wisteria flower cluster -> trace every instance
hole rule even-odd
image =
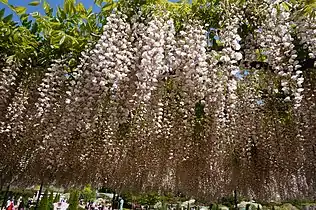
[[[65,58],[52,61],[52,65],[38,74],[26,74],[21,70],[29,68],[12,63],[1,63],[0,82],[0,140],[2,144],[0,171],[3,175],[0,184],[30,185],[40,183],[70,186],[91,183],[96,186],[106,186],[118,189],[143,191],[151,189],[168,190],[211,199],[224,196],[236,190],[249,197],[266,199],[312,197],[315,189],[315,140],[313,132],[316,128],[315,97],[315,66],[308,63],[315,63],[315,24],[310,20],[295,16],[295,5],[289,9],[280,2],[264,2],[265,12],[249,17],[246,11],[258,1],[251,1],[243,6],[222,4],[226,12],[222,14],[218,36],[218,46],[208,46],[207,26],[197,19],[182,22],[180,29],[176,30],[176,20],[168,13],[137,13],[130,17],[118,10],[108,16],[99,40],[94,46],[82,52],[79,64],[74,68],[70,67]],[[258,23],[249,26],[254,20]]]

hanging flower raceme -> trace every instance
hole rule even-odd
[[[60,100],[62,96],[61,89],[65,81],[67,76],[67,72],[64,68],[68,68],[62,64],[62,61],[56,61],[56,63],[52,64],[51,68],[48,68],[47,72],[46,72],[41,84],[39,85],[38,92],[39,96],[38,101],[36,104],[37,110],[36,118],[41,118],[42,123],[45,120],[46,116],[51,114],[54,115],[53,111],[55,111],[53,106],[58,105],[55,103],[60,103]]]
[[[267,19],[266,17],[267,24],[264,24],[260,30],[258,39],[261,46],[267,59],[268,63],[272,68],[279,76],[281,81],[281,89],[285,96],[287,97],[283,100],[287,102],[291,101],[291,95],[295,96],[294,97],[294,108],[298,108],[302,99],[301,91],[303,91],[302,84],[304,80],[299,62],[296,58],[298,57],[297,52],[294,48],[295,47],[293,43],[294,39],[291,34],[293,33],[293,29],[291,25],[292,17],[290,12],[283,5],[276,2],[277,3],[270,4],[267,9]],[[277,9],[277,4],[279,9]]]
[[[302,47],[303,49],[307,51],[308,55],[308,57],[312,62],[314,59],[313,67],[316,67],[316,60],[315,62],[316,54],[316,35],[315,37],[316,29],[316,25],[311,17],[300,17],[296,24],[297,30],[296,28],[298,38],[300,42],[299,43]],[[303,73],[301,70],[301,64],[297,63],[294,67],[295,73],[296,74],[292,77],[295,78],[297,83],[297,90],[295,94],[295,97],[299,103],[302,99],[302,92],[304,91],[303,84],[304,80]]]
[[[241,39],[238,34],[238,30],[241,18],[240,16],[236,15],[227,14],[227,16],[223,21],[224,28],[221,31],[219,36],[224,46],[220,60],[222,64],[221,70],[222,74],[221,77],[222,83],[221,92],[225,94],[221,96],[223,98],[219,101],[221,104],[218,110],[219,120],[218,130],[224,129],[224,131],[222,135],[225,139],[226,136],[228,142],[234,142],[235,134],[235,129],[236,112],[235,110],[237,102],[238,97],[236,92],[237,88],[237,77],[240,73],[240,71],[238,63],[242,60],[243,56],[239,51],[241,47],[240,44]],[[232,10],[237,14],[238,14],[236,6],[232,5]],[[224,134],[227,133],[227,136]]]
[[[8,63],[1,69],[0,76],[0,106],[1,116],[4,116],[5,114],[5,109],[6,111],[8,105],[10,102],[10,96],[13,96],[12,91],[14,91],[14,87],[16,86],[16,80],[17,74],[19,71],[18,67],[12,63]]]
[[[309,50],[308,51],[308,57],[311,59],[315,59],[316,55],[316,40],[315,35],[316,25],[312,17],[301,17],[296,21],[298,37],[300,40],[300,45],[302,45],[303,49]],[[314,65],[315,67],[315,62]]]
[[[166,72],[166,67],[164,62],[165,58],[164,55],[165,37],[165,32],[163,27],[164,23],[163,19],[154,17],[152,21],[149,21],[148,26],[144,26],[146,27],[143,34],[141,34],[138,44],[140,56],[140,65],[138,71],[136,72],[136,76],[138,79],[136,83],[137,87],[140,96],[139,100],[146,103],[151,97],[152,91],[157,89],[158,80],[161,75]]]

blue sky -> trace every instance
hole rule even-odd
[[[37,6],[28,6],[28,2],[29,3],[35,0],[8,0],[9,4],[11,4],[15,6],[22,6],[27,7],[27,13],[35,12],[36,11],[43,12],[41,5]],[[54,8],[55,8],[59,5],[62,5],[64,1],[65,0],[47,0],[48,3]],[[77,2],[82,2],[85,6],[87,8],[94,5],[93,0],[77,0]],[[10,9],[9,9],[1,3],[0,4],[0,9],[5,8],[6,8],[6,15],[11,14],[11,13]],[[93,8],[96,12],[98,8],[99,7],[95,6]],[[176,2],[179,0],[168,0],[172,2]],[[15,16],[15,20],[17,20],[16,18]]]

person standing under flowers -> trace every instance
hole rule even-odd
[[[124,202],[123,198],[119,197],[119,210],[123,210],[123,206]]]
[[[23,198],[19,204],[18,209],[19,210],[24,210],[24,203]]]
[[[12,199],[9,199],[7,202],[6,210],[14,210],[14,203]]]

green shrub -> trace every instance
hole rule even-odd
[[[87,202],[92,201],[96,199],[96,193],[94,189],[92,189],[91,185],[87,185],[80,193],[86,203]]]
[[[48,208],[51,210],[53,209],[54,195],[52,190],[48,199]]]
[[[69,205],[68,210],[78,210],[79,202],[79,192],[77,190],[73,190],[70,192]]]
[[[54,197],[53,203],[56,203],[60,201],[60,194],[56,194],[55,199]]]
[[[40,201],[39,205],[38,210],[49,210],[48,195],[48,190],[45,190],[44,194]]]

